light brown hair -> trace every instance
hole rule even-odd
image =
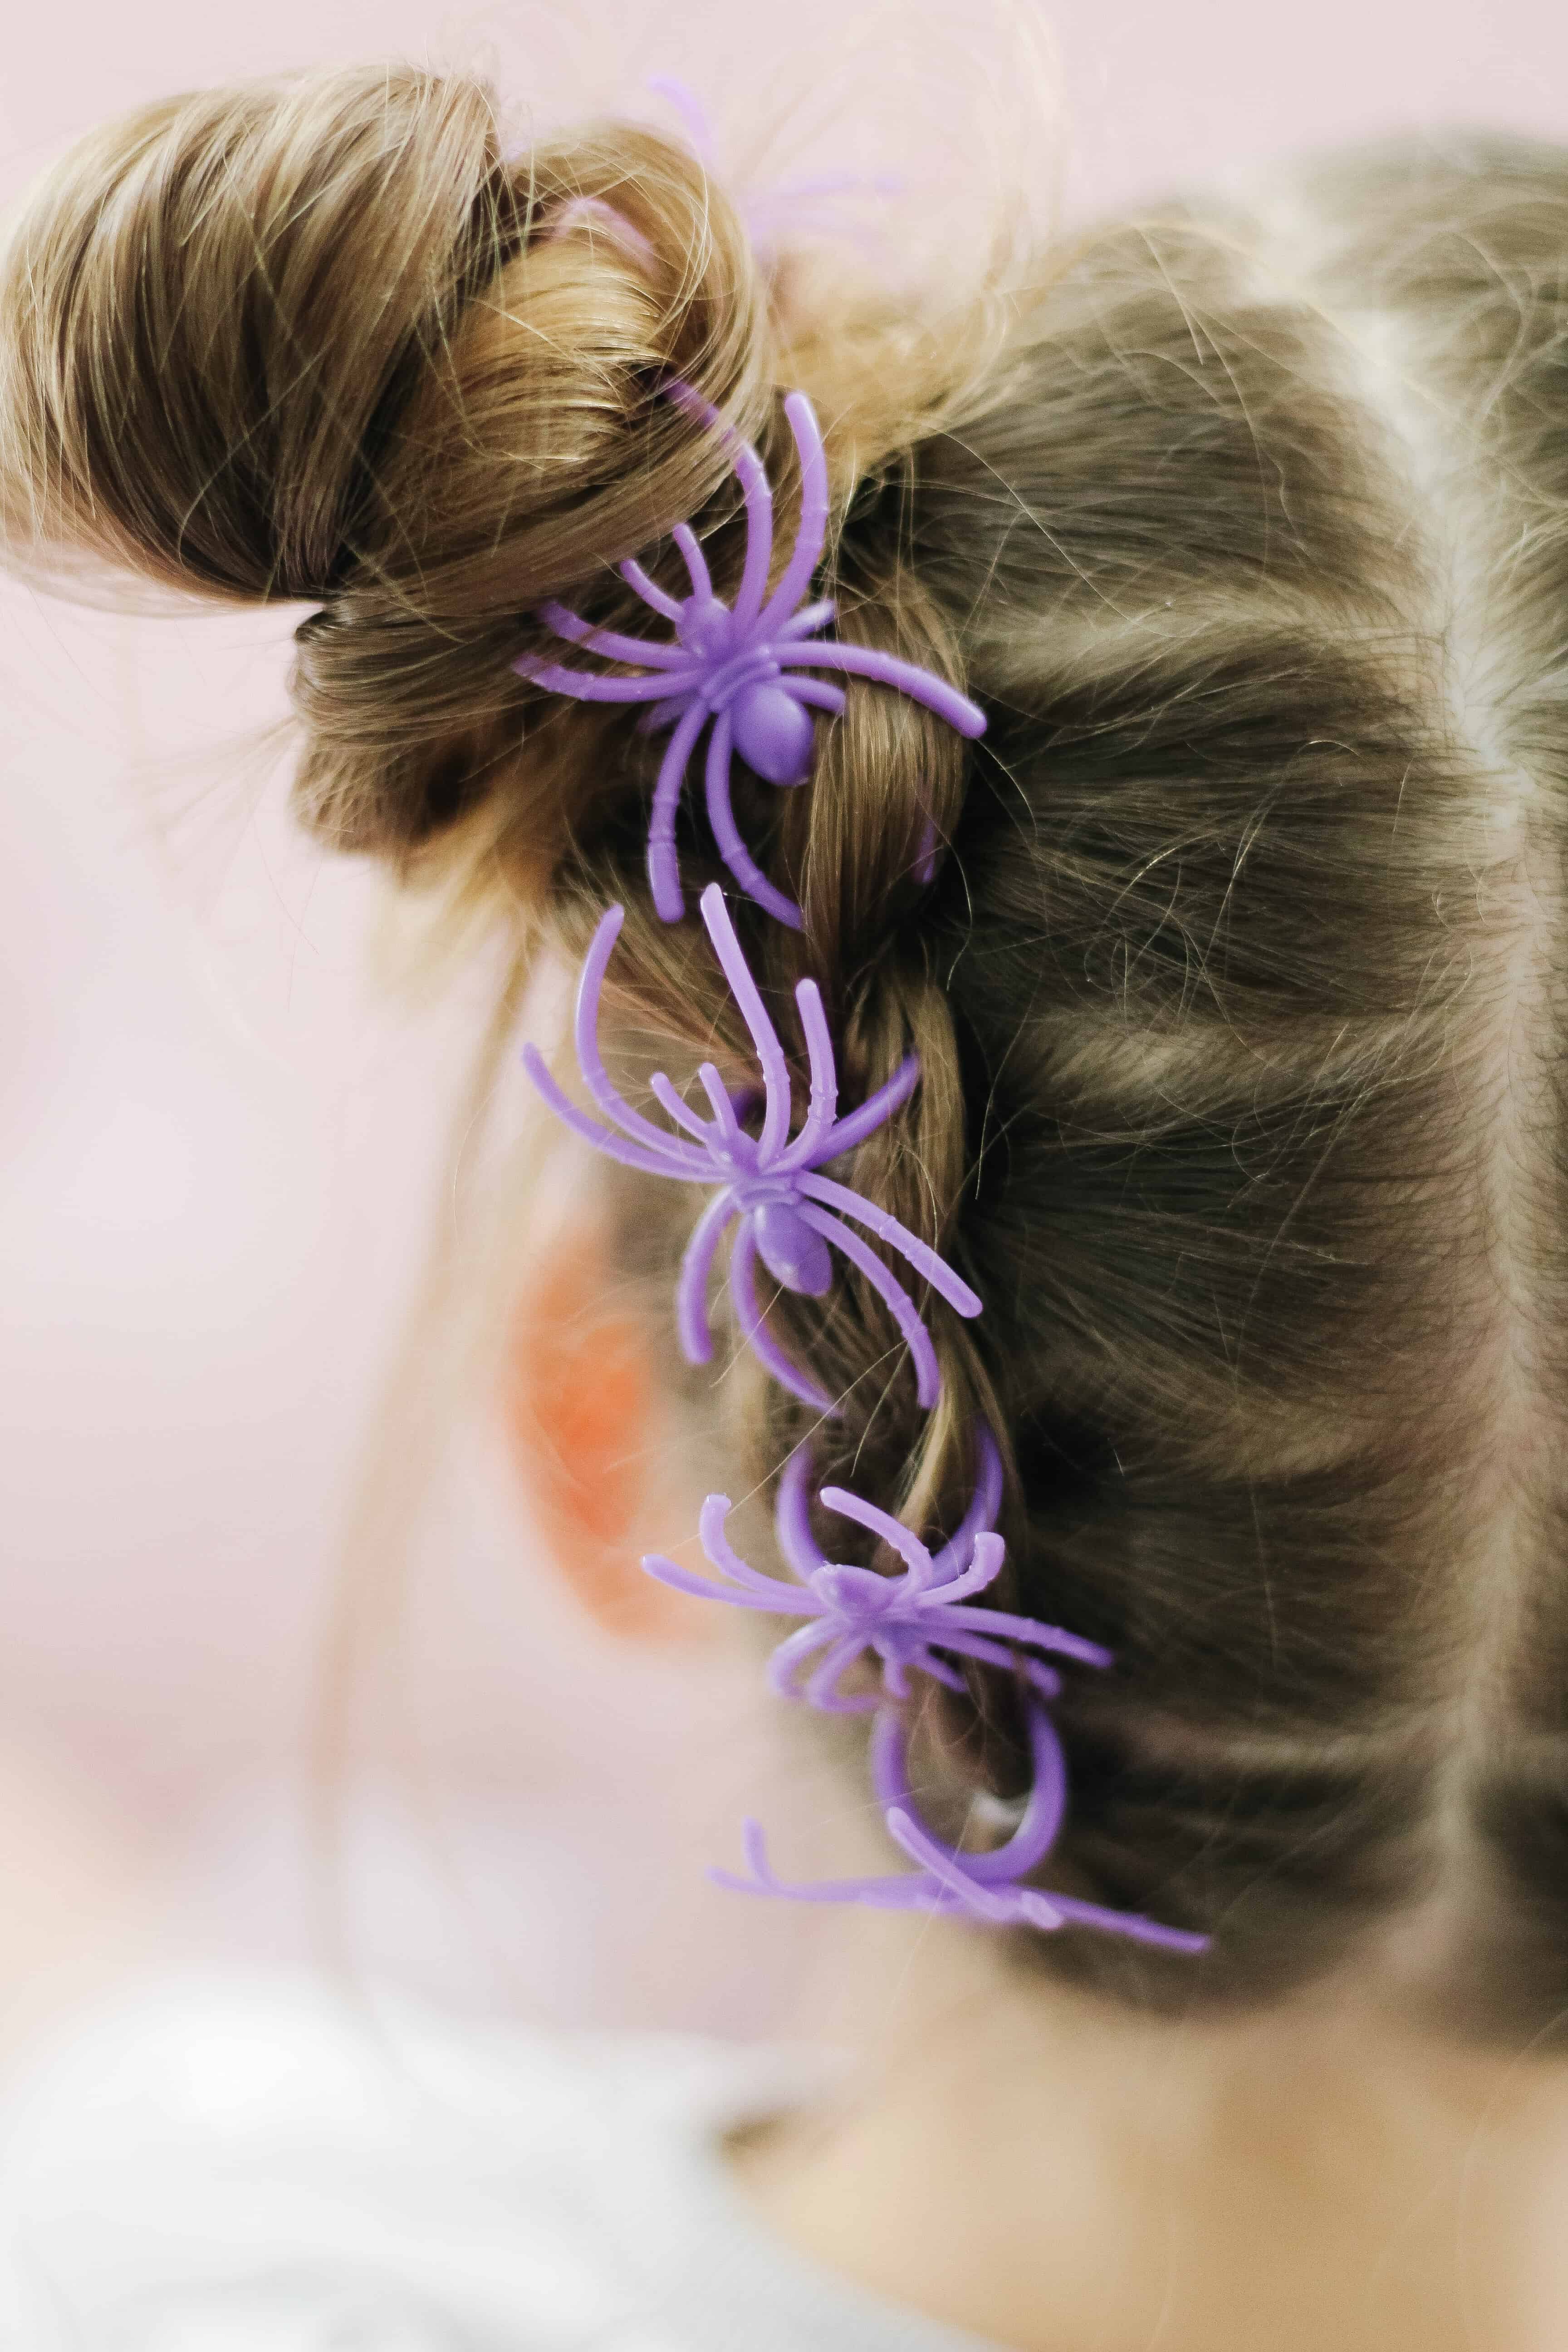
[[[1562,2007],[1568,1946],[1568,1598],[1557,1563],[1561,807],[1568,563],[1568,158],[1507,142],[1349,157],[1257,193],[1103,228],[1053,257],[1004,313],[990,287],[943,329],[861,304],[790,309],[698,163],[650,132],[610,125],[509,161],[482,89],[411,72],[335,76],[176,100],[85,142],[37,192],[10,247],[0,299],[0,514],[14,561],[89,553],[218,596],[318,602],[299,635],[300,811],[330,842],[451,880],[574,951],[607,897],[631,908],[617,967],[628,1046],[742,1046],[700,935],[654,922],[640,872],[649,760],[626,718],[543,699],[508,669],[544,595],[629,620],[612,564],[693,516],[721,587],[737,574],[742,534],[722,448],[658,394],[673,370],[761,446],[788,500],[781,393],[801,383],[824,406],[837,498],[829,582],[847,630],[960,678],[991,722],[970,750],[907,702],[857,690],[800,793],[742,793],[743,824],[805,907],[805,940],[742,918],[748,950],[776,1008],[808,968],[829,1002],[848,1100],[918,1049],[924,1077],[909,1118],[857,1153],[852,1180],[942,1246],[987,1302],[973,1328],[931,1306],[947,1390],[928,1421],[875,1297],[847,1278],[826,1305],[781,1299],[778,1326],[845,1410],[818,1438],[818,1466],[929,1526],[963,1500],[975,1412],[993,1417],[1010,1455],[1008,1601],[1108,1643],[1116,1669],[1074,1680],[1059,1708],[1075,1795],[1059,1860],[1068,1883],[1215,1937],[1199,1966],[1084,1935],[1035,1940],[1042,1963],[1147,1999],[1260,1997],[1349,1966],[1378,1970],[1471,2022],[1539,2023]],[[1013,1793],[1021,1769],[1012,1691],[980,1675],[931,1743],[956,1813],[977,1781]],[[774,1392],[744,1420],[763,1472],[803,1433],[801,1412]],[[930,889],[914,874],[928,811],[949,848]],[[683,853],[689,891],[719,870],[697,822]]]

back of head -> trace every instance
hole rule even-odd
[[[658,390],[678,375],[790,478],[781,395],[802,382],[824,404],[835,496],[830,578],[848,634],[960,677],[990,721],[968,750],[914,706],[853,696],[802,793],[742,795],[748,834],[795,883],[806,928],[744,932],[771,1002],[809,968],[830,1006],[847,1083],[875,1087],[914,1044],[925,1075],[904,1139],[862,1145],[855,1181],[963,1266],[988,1304],[979,1324],[933,1323],[947,1389],[929,1418],[895,1370],[872,1289],[780,1301],[781,1329],[844,1406],[818,1461],[917,1523],[963,1491],[977,1412],[1005,1439],[1012,1606],[1112,1649],[1114,1671],[1071,1681],[1058,1707],[1074,1787],[1061,1882],[1212,1936],[1201,1963],[1066,1932],[1032,1944],[1043,1964],[1144,1999],[1255,1999],[1335,1971],[1370,1975],[1465,2019],[1533,2024],[1562,2004],[1562,1595],[1555,1571],[1558,839],[1568,451],[1560,338],[1568,158],[1507,145],[1348,158],[1227,203],[1180,207],[1064,245],[1024,294],[939,330],[864,303],[802,320],[695,160],[649,133],[613,125],[507,159],[485,93],[462,82],[376,73],[178,100],[86,142],[39,190],[11,247],[0,303],[0,501],[13,553],[36,562],[87,554],[229,599],[310,599],[296,668],[301,814],[331,842],[489,891],[510,920],[577,941],[606,894],[628,903],[623,1002],[662,1038],[702,1049],[733,1020],[702,951],[654,922],[639,869],[648,761],[625,716],[555,703],[507,667],[552,596],[615,626],[628,609],[613,565],[692,516],[719,583],[738,576],[742,529],[721,446]],[[1017,1791],[1020,1728],[1007,1680],[979,1671],[931,1733],[932,1769],[958,1819],[976,1785]],[[731,1443],[770,1470],[805,1427],[800,1407],[735,1375]],[[929,888],[917,853],[928,814],[950,846]],[[688,882],[723,870],[698,824]]]

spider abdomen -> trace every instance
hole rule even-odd
[[[787,1201],[769,1201],[752,1211],[753,1234],[758,1253],[769,1272],[785,1288],[796,1294],[815,1297],[825,1296],[832,1284],[832,1265],[827,1244]]]
[[[763,780],[777,786],[794,786],[805,782],[809,772],[813,755],[814,730],[811,714],[779,681],[763,679],[742,689],[731,708],[734,745],[748,766]]]

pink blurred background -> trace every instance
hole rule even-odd
[[[367,879],[292,838],[284,808],[287,761],[257,743],[281,711],[289,616],[153,619],[70,610],[6,586],[0,611],[0,1739],[36,1787],[70,1790],[184,1945],[269,1958],[310,1948],[321,1927],[301,1825],[301,1754],[333,1573],[362,1445],[437,1204],[436,1181],[478,1004],[463,989],[415,1007],[384,1002],[369,968]],[[341,1918],[356,1958],[458,1999],[605,2021],[700,2021],[739,2031],[784,2015],[806,1930],[705,1890],[700,1874],[760,1789],[784,1782],[802,1818],[837,1800],[806,1767],[784,1771],[752,1687],[697,1659],[652,1665],[581,1624],[541,1568],[494,1427],[482,1409],[457,1433],[420,1535],[400,1632],[379,1670],[342,1881]],[[488,70],[517,102],[519,128],[621,98],[649,112],[648,75],[686,78],[739,151],[780,90],[801,92],[799,160],[961,180],[977,151],[951,95],[968,41],[972,100],[982,109],[990,5],[760,7],[753,0],[440,9],[401,0],[276,0],[265,12],[157,0],[132,11],[85,5],[22,12],[7,34],[0,193],[8,197],[80,129],[169,89],[304,64],[398,54]],[[1532,0],[1332,0],[1296,12],[1226,0],[1063,0],[1040,14],[1059,57],[1059,107],[1032,140],[1034,167],[1071,215],[1304,144],[1401,127],[1485,122],[1562,133],[1568,115],[1568,16]]]

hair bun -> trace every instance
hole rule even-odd
[[[743,235],[690,154],[643,130],[612,125],[508,162],[489,91],[472,81],[378,68],[181,97],[90,136],[49,177],[17,227],[1,294],[9,383],[0,449],[0,517],[11,551],[45,563],[85,554],[223,598],[322,600],[300,634],[293,693],[310,735],[300,773],[300,813],[345,848],[404,849],[473,799],[518,745],[526,689],[506,668],[524,613],[542,597],[574,589],[701,504],[724,477],[723,453],[653,393],[671,370],[752,430],[764,408],[763,303]]]

